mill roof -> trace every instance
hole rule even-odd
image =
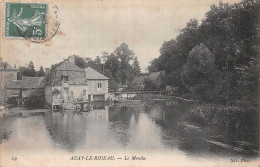
[[[62,79],[64,75],[69,77],[69,79],[68,83],[71,85],[85,85],[87,84],[86,81],[85,71],[73,63],[67,59],[62,62],[57,67],[53,69],[47,74],[46,79],[47,82],[45,83],[48,85],[58,85],[62,83],[63,81]]]
[[[72,63],[67,60],[65,60],[65,61],[61,63],[58,67],[55,68],[55,70],[64,71],[84,71],[76,65]]]
[[[8,81],[5,86],[6,89],[18,89],[22,88],[22,80],[18,80],[16,81]]]
[[[5,86],[5,89],[20,89],[20,88],[24,89],[28,89],[43,88],[44,84],[44,77],[27,77],[23,76],[22,79],[23,80],[12,81],[8,81]]]
[[[90,80],[109,80],[109,78],[98,72],[90,67],[89,67],[85,69],[85,74],[87,79]]]
[[[44,77],[27,77],[23,76],[22,79],[22,88],[29,89],[39,88],[43,88],[44,86]]]
[[[145,79],[147,78],[153,80],[151,81],[156,81],[159,76],[160,76],[161,72],[161,71],[157,72],[153,72],[149,73],[141,74],[137,76],[133,79],[132,84],[137,85],[143,84]]]
[[[154,81],[160,76],[161,72],[152,72],[151,74],[150,72],[149,79],[150,79]]]
[[[132,84],[138,85],[143,84],[143,83],[146,77],[147,78],[149,77],[147,76],[137,76],[133,79]]]

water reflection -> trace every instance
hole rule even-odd
[[[16,119],[16,117],[11,117],[7,119],[5,117],[1,117],[3,118],[0,118],[0,143],[1,144],[3,140],[8,140],[13,130],[12,125],[13,123]]]
[[[187,105],[172,101],[173,102],[152,102],[145,105],[127,106],[113,106],[109,107],[105,106],[97,107],[90,112],[82,113],[67,112],[69,113],[57,112],[53,113],[49,111],[44,112],[28,113],[24,110],[22,115],[5,117],[0,118],[0,142],[6,141],[6,144],[12,145],[12,142],[22,140],[25,146],[31,149],[64,150],[70,152],[103,149],[107,150],[112,149],[154,150],[161,149],[168,150],[179,150],[192,155],[216,154],[233,155],[240,155],[240,152],[235,152],[228,149],[224,149],[215,144],[208,142],[212,140],[212,136],[221,135],[216,141],[233,145],[232,143],[243,141],[248,141],[254,144],[257,139],[248,139],[241,132],[237,132],[243,128],[243,120],[237,118],[237,121],[241,121],[240,127],[234,127],[230,129],[221,129],[208,126],[200,127],[189,125],[183,121],[187,114]],[[41,140],[36,144],[31,144],[36,140]]]
[[[53,146],[59,148],[64,148],[70,151],[75,151],[76,147],[83,144],[83,140],[86,139],[86,131],[81,130],[86,128],[86,124],[83,122],[86,122],[86,117],[76,114],[67,114],[55,113],[47,112],[46,116],[44,120],[50,136],[53,141]]]

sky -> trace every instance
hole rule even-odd
[[[75,1],[69,0],[49,0],[48,5],[51,10],[52,6],[57,5],[59,9],[57,14],[60,25],[58,33],[51,39],[44,43],[33,43],[27,40],[15,39],[6,39],[2,37],[0,43],[0,56],[12,65],[25,66],[32,60],[37,70],[41,65],[45,68],[59,62],[73,54],[83,57],[95,58],[97,56],[101,56],[104,51],[111,53],[122,43],[127,43],[130,49],[133,50],[139,61],[142,71],[145,72],[147,67],[152,59],[159,57],[159,51],[163,42],[175,38],[190,19],[195,18],[200,21],[210,9],[210,4],[218,4],[220,0],[159,0],[161,1],[150,0],[84,0]],[[236,0],[224,0],[221,2],[226,2],[230,3],[239,2]],[[1,25],[3,22],[3,13],[1,13]],[[3,35],[3,27],[0,34]],[[49,17],[53,17],[50,12]],[[3,7],[3,0],[1,4]]]

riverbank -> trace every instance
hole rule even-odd
[[[220,105],[210,104],[205,104],[201,105],[195,105],[189,109],[188,113],[184,119],[186,121],[190,124],[197,126],[201,128],[205,127],[210,128],[210,134],[212,139],[216,143],[222,143],[223,146],[225,146],[225,143],[239,139],[239,141],[233,143],[233,146],[242,149],[246,149],[259,154],[259,145],[256,143],[259,143],[259,111],[255,108],[250,108],[231,106]],[[230,141],[225,141],[226,137],[230,139]]]
[[[17,116],[24,116],[34,114],[41,113],[45,112],[43,113],[50,111],[49,109],[40,109],[30,110],[26,110],[22,108],[4,108],[4,109],[0,111],[0,118],[3,118]]]
[[[169,95],[157,94],[138,94],[134,97],[130,99],[135,100],[141,100],[145,101],[150,100],[160,100],[164,101],[169,100],[179,100],[189,102],[195,102],[194,100],[190,99],[188,99],[176,96]]]

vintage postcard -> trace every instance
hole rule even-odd
[[[84,167],[89,166],[154,167],[260,167],[259,123],[260,67],[259,63],[260,43],[260,0],[119,0],[0,0],[0,167]]]

